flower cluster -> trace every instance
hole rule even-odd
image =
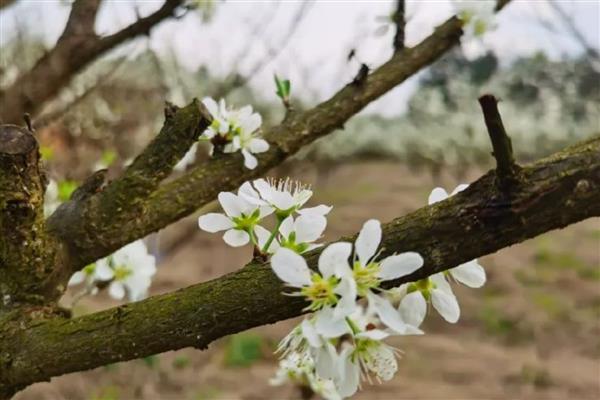
[[[479,37],[488,31],[495,28],[494,15],[495,15],[496,1],[492,0],[462,0],[454,2],[457,17],[462,21],[465,34],[468,37]]]
[[[96,294],[99,287],[108,287],[108,294],[115,299],[120,300],[127,296],[130,301],[137,301],[146,297],[152,278],[156,271],[155,257],[148,253],[146,246],[142,240],[138,240],[127,245],[111,255],[85,267],[80,271],[74,273],[68,282],[68,286],[84,284],[83,294]]]
[[[338,242],[325,246],[318,259],[317,271],[310,269],[302,254],[320,245],[315,243],[320,238],[327,223],[325,217],[332,208],[324,205],[308,208],[302,208],[312,195],[311,191],[300,184],[288,180],[276,182],[259,179],[242,184],[237,193],[222,192],[218,197],[225,214],[211,213],[199,217],[199,228],[210,232],[225,231],[223,238],[231,246],[241,246],[251,242],[262,256],[271,256],[271,267],[276,276],[290,288],[286,295],[303,297],[307,302],[306,311],[312,312],[281,341],[277,351],[282,357],[277,374],[270,382],[275,385],[291,382],[307,387],[325,399],[339,399],[351,396],[361,387],[362,382],[385,381],[392,379],[398,369],[398,361],[401,351],[385,342],[388,337],[424,334],[420,327],[426,315],[428,301],[448,322],[456,322],[459,317],[459,307],[450,285],[452,279],[473,288],[482,286],[486,280],[483,268],[474,260],[444,272],[390,289],[390,282],[412,274],[423,266],[424,260],[418,253],[410,251],[381,257],[382,228],[379,221],[373,219],[365,222],[354,243]],[[428,199],[430,205],[449,197],[444,189],[435,188]],[[264,218],[271,215],[275,217],[274,228],[270,231],[261,225]],[[465,189],[467,185],[459,185],[451,196]]]
[[[262,117],[253,111],[252,107],[248,105],[239,109],[235,109],[227,106],[223,98],[217,103],[213,98],[204,98],[203,102],[213,118],[213,122],[202,134],[200,139],[209,141],[211,145],[210,152],[211,156],[216,151],[227,153],[234,153],[241,150],[244,160],[244,166],[249,169],[255,169],[258,163],[254,154],[265,152],[270,148],[268,142],[260,137],[259,130],[262,124]],[[190,164],[194,162],[198,144],[194,144],[175,167],[175,170],[184,170]]]
[[[211,213],[201,216],[198,221],[200,229],[210,232],[226,231],[223,238],[226,243],[234,247],[242,246],[251,242],[261,254],[271,254],[282,248],[290,249],[300,253],[319,247],[315,242],[321,237],[327,222],[325,217],[332,207],[321,205],[310,208],[302,208],[312,195],[312,191],[298,183],[287,180],[278,182],[259,179],[252,182],[246,182],[239,188],[238,193],[222,192],[218,195],[218,199],[225,213]],[[266,216],[275,215],[275,228],[271,231],[260,225]]]

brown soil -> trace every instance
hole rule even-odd
[[[381,385],[365,386],[358,399],[600,399],[600,219],[593,219],[531,240],[481,259],[488,272],[488,283],[483,289],[455,288],[463,313],[457,325],[449,325],[431,311],[424,326],[426,336],[401,338],[394,343],[406,352],[395,380]],[[300,398],[298,390],[290,386],[270,387],[267,380],[275,371],[276,359],[269,349],[298,321],[285,321],[253,330],[262,338],[262,356],[248,367],[228,366],[224,359],[231,339],[226,338],[214,343],[205,351],[188,349],[167,353],[145,361],[138,360],[56,378],[50,382],[33,385],[16,396],[16,400],[59,399],[183,399],[198,400],[221,399],[285,399]],[[296,164],[286,172],[312,184],[316,194],[312,204],[323,202],[334,205],[326,235],[327,240],[357,231],[367,218],[376,218],[386,221],[424,205],[430,189],[439,184],[451,190],[459,182],[451,176],[432,177],[389,162],[370,162],[335,167],[331,166],[318,168],[325,174],[306,164]],[[175,249],[163,257],[152,290],[153,294],[170,291],[212,278],[240,267],[249,258],[248,249],[236,250],[226,247],[219,236],[198,231],[193,218],[175,224],[160,234],[161,249]],[[89,312],[117,304],[104,294],[81,301],[76,312]],[[465,175],[473,181],[480,173],[472,171]]]

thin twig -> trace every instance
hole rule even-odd
[[[393,17],[395,23],[396,29],[396,35],[395,33],[393,44],[395,52],[403,50],[405,46],[405,28],[406,24],[405,13],[405,0],[397,0],[397,7]]]
[[[517,180],[517,173],[520,167],[516,163],[513,156],[512,142],[506,132],[498,109],[496,97],[490,94],[485,94],[478,99],[483,112],[486,125],[492,144],[493,150],[493,156],[495,157],[497,166],[496,169],[497,181],[501,189],[506,190]]]

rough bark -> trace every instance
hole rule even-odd
[[[247,329],[300,315],[305,304],[301,299],[280,295],[285,288],[271,272],[269,265],[254,262],[231,274],[175,292],[73,319],[57,318],[14,327],[8,322],[0,332],[0,392],[10,393],[34,382],[45,380],[58,375],[190,346],[204,348],[215,339]],[[425,258],[425,266],[409,276],[387,284],[391,286],[420,279],[551,230],[561,228],[581,220],[600,215],[600,138],[595,138],[522,168],[522,180],[508,195],[497,188],[495,171],[488,172],[464,191],[444,201],[418,210],[384,225],[382,257],[400,251],[417,251]],[[309,265],[315,269],[319,251],[307,255]]]
[[[109,36],[101,37],[97,36],[94,31],[94,22],[101,0],[81,0],[74,3],[66,28],[53,49],[48,52],[28,71],[24,73],[9,87],[0,93],[0,120],[4,123],[15,123],[21,120],[23,113],[36,114],[46,102],[52,99],[70,82],[72,78],[86,66],[103,54],[115,47],[137,36],[148,33],[157,24],[170,17],[183,0],[166,0],[164,4],[160,9],[148,16],[140,19],[122,30]]]
[[[38,143],[29,130],[13,125],[0,126],[0,315],[8,308],[24,303],[40,305],[45,303],[47,298],[56,298],[65,288],[56,288],[53,283],[60,277],[55,276],[59,272],[53,267],[63,264],[62,252],[58,251],[59,242],[45,231],[43,208],[46,179],[40,166]]]

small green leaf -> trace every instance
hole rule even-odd
[[[289,99],[291,89],[291,85],[290,80],[281,80],[275,73],[274,78],[276,86],[276,93],[278,97],[279,97],[284,101],[288,101]]]

